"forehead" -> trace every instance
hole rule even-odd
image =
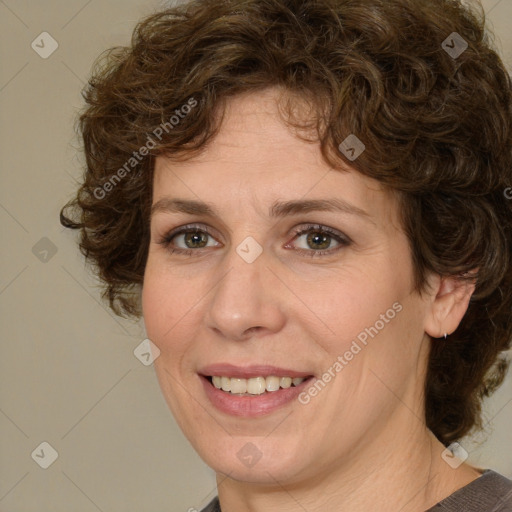
[[[382,187],[380,183],[359,173],[346,165],[342,171],[333,168],[323,159],[318,142],[307,142],[299,137],[284,121],[278,106],[280,92],[274,88],[261,92],[237,96],[227,102],[219,132],[198,155],[184,161],[175,161],[172,157],[160,156],[156,158],[153,188],[153,204],[164,198],[185,198],[218,204],[220,210],[231,207],[242,212],[248,202],[259,209],[259,213],[265,216],[275,201],[339,198],[381,220],[396,221],[397,198]]]

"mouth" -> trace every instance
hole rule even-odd
[[[312,374],[268,366],[237,367],[232,365],[214,365],[201,370],[199,374],[203,383],[204,390],[212,405],[221,412],[238,417],[253,417],[268,414],[280,408],[291,404],[310,383],[316,377]]]
[[[293,387],[297,387],[310,377],[281,377],[273,375],[269,376],[261,376],[249,378],[243,378],[223,376],[207,376],[206,378],[215,388],[223,391],[229,394],[239,396],[256,396],[269,393],[274,393],[282,389],[287,389]]]

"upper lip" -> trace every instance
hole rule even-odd
[[[198,373],[204,376],[223,376],[239,378],[250,378],[264,376],[291,377],[294,378],[303,378],[312,376],[312,373],[308,372],[302,372],[284,368],[268,365],[237,366],[232,364],[224,363],[219,363],[206,366],[200,369]]]

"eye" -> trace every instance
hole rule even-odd
[[[294,240],[305,237],[302,243],[302,247],[298,248],[289,243],[284,246],[287,249],[291,248],[296,250],[299,254],[311,257],[327,255],[331,255],[350,245],[352,242],[350,238],[342,233],[320,225],[308,225],[295,230],[295,236]],[[171,254],[178,254],[190,256],[203,254],[201,249],[209,248],[219,246],[218,242],[210,243],[209,238],[215,238],[207,226],[187,225],[172,231],[164,236],[158,243],[168,249]],[[332,249],[333,241],[338,244]]]
[[[313,257],[336,253],[351,244],[350,238],[343,234],[325,226],[317,225],[309,225],[295,231],[296,239],[303,238],[302,247],[296,250],[301,254]],[[338,244],[333,250],[332,246],[333,240]],[[286,248],[290,248],[290,244],[287,244]]]
[[[200,226],[193,225],[191,226],[184,226],[165,235],[158,243],[169,249],[171,253],[190,255],[200,252],[199,250],[205,248],[215,246],[215,244],[208,244],[208,238],[213,238],[212,234],[206,226]]]

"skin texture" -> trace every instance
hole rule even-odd
[[[277,510],[375,510],[377,495],[379,511],[422,511],[478,477],[477,470],[464,463],[455,471],[440,456],[444,448],[424,425],[423,388],[430,338],[453,332],[464,314],[473,289],[451,279],[429,276],[431,288],[421,296],[412,290],[413,269],[408,241],[399,224],[397,200],[376,182],[348,168],[345,172],[333,170],[321,159],[319,146],[298,139],[280,119],[276,105],[279,90],[270,88],[262,93],[238,96],[228,102],[220,133],[202,154],[182,163],[158,156],[155,167],[153,204],[166,197],[212,202],[219,214],[215,217],[158,211],[152,217],[150,246],[143,287],[143,311],[147,335],[161,349],[155,367],[163,394],[182,430],[206,463],[216,471],[222,512]],[[267,364],[309,373],[319,378],[350,348],[352,341],[397,302],[404,308],[306,405],[295,401],[270,414],[256,418],[235,418],[215,409],[205,395],[198,371],[207,364],[228,363],[236,365]],[[274,219],[267,214],[274,201],[339,198],[367,212],[368,216],[334,212],[310,212]],[[311,257],[317,248],[293,230],[310,224],[325,226],[349,237],[352,243],[342,246],[332,237],[328,255]],[[179,234],[168,248],[159,243],[171,230],[190,224],[211,228],[207,248],[191,249],[192,255],[171,253],[172,247],[186,250],[185,237]],[[253,263],[246,263],[235,250],[250,235],[264,250]],[[246,467],[236,454],[250,441],[262,456],[254,466]]]

